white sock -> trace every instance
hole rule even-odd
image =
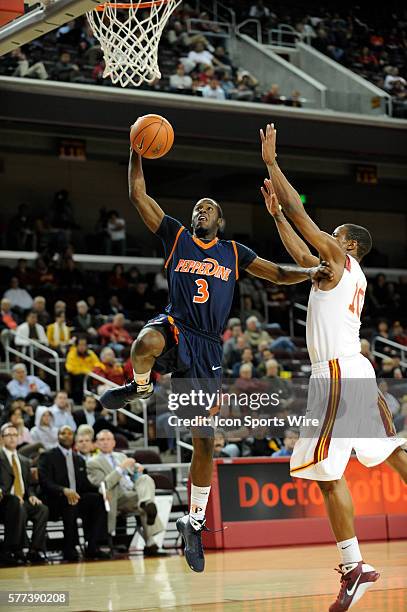
[[[151,370],[145,373],[138,373],[133,370],[135,382],[139,385],[146,385],[150,382],[150,378]]]
[[[196,486],[192,483],[191,488],[190,513],[189,513],[191,521],[192,526],[197,529],[201,528],[201,522],[205,519],[205,512],[209,497],[211,486],[205,487]],[[197,523],[198,520],[200,523]]]
[[[362,558],[357,537],[354,537],[337,543],[338,550],[340,554],[344,565],[348,564],[355,563],[362,561]]]

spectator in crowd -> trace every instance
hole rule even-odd
[[[70,427],[74,432],[76,429],[76,424],[74,419],[72,413],[71,403],[66,392],[67,391],[60,391],[56,394],[54,403],[50,408],[53,418],[53,426],[58,430],[62,427],[66,425]]]
[[[107,311],[107,315],[109,316],[113,316],[119,313],[123,313],[124,315],[125,311],[123,305],[120,301],[117,295],[112,295],[109,299]]]
[[[71,82],[75,81],[78,75],[79,71],[79,67],[71,61],[71,56],[69,52],[63,51],[60,56],[59,61],[56,63],[52,72],[52,76],[53,80],[60,81]]]
[[[400,83],[401,85],[406,86],[407,82],[404,78],[399,75],[399,68],[395,66],[389,66],[388,74],[386,76],[384,80],[384,89],[391,92],[393,88],[396,83]]]
[[[371,351],[371,349],[370,342],[366,339],[362,338],[361,341],[361,354],[368,359],[376,371],[377,367],[377,364],[373,355]]]
[[[206,86],[202,90],[202,96],[205,98],[209,98],[219,100],[225,100],[226,96],[224,90],[220,86],[219,82],[217,78],[212,78]]]
[[[117,360],[113,349],[107,346],[100,352],[100,365],[93,370],[94,373],[105,378],[110,381],[120,386],[124,384],[124,377],[123,368]],[[105,389],[105,385],[98,385],[98,394],[100,395]]]
[[[271,337],[265,330],[261,329],[261,325],[260,322],[256,316],[250,316],[245,320],[246,329],[244,335],[252,349],[255,350],[257,349],[260,343],[264,342],[271,343]]]
[[[77,313],[73,320],[73,326],[75,333],[80,334],[87,334],[93,337],[97,337],[98,333],[96,329],[96,323],[95,318],[89,311],[88,304],[83,300],[81,300],[76,303]]]
[[[101,315],[101,311],[97,306],[95,297],[93,295],[89,295],[86,301],[88,308],[89,314],[93,317],[97,317]]]
[[[124,267],[120,264],[115,264],[110,275],[109,274],[108,285],[109,289],[116,290],[122,290],[127,289],[128,285],[127,279],[124,272]]]
[[[95,423],[98,415],[97,415],[96,411],[98,403],[95,397],[91,395],[86,395],[83,400],[82,404],[82,408],[74,411],[73,416],[77,427],[80,427],[82,425],[87,425],[94,428]]]
[[[256,79],[246,71],[243,71],[238,77],[236,91],[234,98],[238,100],[249,101],[254,101],[256,94],[256,90],[258,83],[257,79]]]
[[[124,256],[126,252],[126,223],[116,210],[112,210],[108,213],[107,220],[107,225],[106,227],[108,235],[107,248],[107,254],[113,254],[121,256]]]
[[[390,356],[382,358],[381,367],[377,374],[377,378],[402,378],[402,375],[398,366],[397,368],[394,359]]]
[[[214,437],[214,449],[213,456],[214,458],[229,457],[236,457],[240,456],[240,450],[238,445],[234,443],[226,443],[226,439],[224,433],[220,431],[216,431]]]
[[[185,66],[180,62],[177,66],[175,74],[170,75],[169,82],[170,87],[172,91],[177,92],[183,92],[186,90],[192,90],[192,80],[190,76],[185,73]]]
[[[31,65],[24,52],[19,48],[15,49],[11,52],[11,56],[17,61],[17,67],[12,75],[17,77],[34,78],[42,80],[46,80],[48,78],[48,74],[43,63],[41,62],[36,62]]]
[[[99,544],[107,539],[106,516],[103,499],[96,488],[89,481],[86,474],[86,464],[83,458],[78,456],[72,449],[74,438],[73,430],[69,426],[64,426],[58,430],[58,446],[41,454],[39,462],[39,481],[50,512],[51,519],[62,517],[64,528],[64,539],[63,558],[67,561],[77,562],[79,558],[76,548],[78,541],[77,518],[81,517],[87,546],[84,557],[91,559],[105,559],[110,557],[100,549]]]
[[[219,63],[218,66],[220,68],[225,72],[231,73],[233,68],[232,60],[231,59],[223,46],[220,45],[216,47],[214,52],[214,56]]]
[[[35,340],[40,343],[48,346],[48,339],[43,326],[38,323],[37,315],[35,311],[30,311],[26,316],[25,322],[20,324],[16,329],[15,344],[16,346],[25,348],[30,346],[30,340]]]
[[[56,313],[55,322],[51,324],[47,327],[47,336],[49,345],[51,348],[59,350],[63,355],[66,352],[71,341],[71,336],[70,329],[66,323],[65,311],[62,310]]]
[[[229,367],[230,359],[232,354],[238,347],[237,342],[238,338],[242,335],[242,327],[240,321],[232,325],[231,332],[231,336],[224,342],[223,347],[223,360],[226,366]]]
[[[280,94],[280,88],[278,84],[272,84],[269,90],[262,98],[262,102],[264,103],[278,105],[283,104],[283,101]]]
[[[75,344],[69,349],[65,364],[65,368],[69,375],[69,383],[71,391],[71,395],[76,403],[80,403],[83,395],[83,379],[85,375],[90,373],[97,366],[101,364],[95,352],[89,349],[87,339],[79,336],[76,339]]]
[[[232,376],[235,378],[239,376],[240,369],[243,364],[250,364],[252,368],[252,377],[256,377],[256,371],[254,363],[254,357],[252,348],[248,347],[243,349],[241,357],[241,361],[234,364],[232,370]]]
[[[2,448],[0,452],[0,520],[4,523],[5,529],[4,545],[1,560],[4,565],[14,566],[23,565],[27,561],[33,564],[39,564],[48,563],[45,555],[46,537],[46,527],[49,513],[47,508],[35,494],[32,479],[29,460],[17,453],[17,440],[18,434],[16,428],[7,423],[1,429],[1,436]],[[26,537],[26,525],[28,520],[33,522],[33,530],[26,560],[23,555]]]
[[[11,331],[15,331],[17,327],[17,322],[14,314],[11,309],[11,302],[6,298],[1,299],[0,312],[0,325],[1,341],[6,343],[6,339],[11,337]]]
[[[110,510],[108,518],[108,529],[111,534],[116,528],[117,512],[139,514],[143,529],[143,537],[145,541],[144,556],[155,555],[159,551],[153,537],[164,529],[157,512],[157,508],[154,501],[155,495],[155,484],[151,477],[143,473],[144,468],[131,457],[126,457],[123,453],[114,452],[115,444],[115,438],[110,430],[101,430],[96,437],[96,443],[101,453],[87,462],[87,471],[90,482],[98,488],[103,480],[110,497]]]
[[[35,263],[34,278],[35,285],[39,287],[44,290],[52,291],[56,289],[57,284],[57,280],[52,269],[50,267],[43,257],[38,257]]]
[[[54,316],[55,318],[56,313],[62,311],[66,312],[66,302],[65,302],[62,300],[57,300],[54,305]]]
[[[106,323],[99,328],[98,332],[102,340],[102,342],[114,350],[118,354],[120,355],[126,345],[130,346],[133,342],[132,338],[124,326],[125,324],[125,319],[123,313],[119,313],[114,316],[112,323]]]
[[[240,319],[243,321],[247,320],[247,318],[251,316],[255,316],[261,322],[265,319],[255,307],[254,309],[252,297],[246,294],[243,298],[243,307],[240,314]]]
[[[264,0],[257,0],[257,2],[252,5],[249,10],[249,17],[260,20],[263,20],[270,17],[270,10],[268,7],[264,6]]]
[[[292,455],[295,444],[299,438],[299,431],[292,429],[287,429],[285,432],[283,442],[283,447],[279,450],[272,453],[271,457],[288,457]]]
[[[30,431],[33,442],[40,442],[46,450],[53,448],[58,444],[58,430],[54,423],[54,418],[51,409],[45,406],[37,406],[35,413],[35,426]]]
[[[212,53],[205,48],[205,44],[200,41],[195,44],[194,49],[189,52],[187,58],[194,66],[198,66],[204,67],[211,66],[215,63],[217,63]]]
[[[18,450],[21,452],[29,445],[33,445],[33,440],[30,433],[29,429],[25,426],[24,421],[22,414],[22,411],[19,405],[15,405],[10,407],[8,419],[9,424],[16,428],[17,432],[18,432],[17,445]],[[22,452],[26,456],[31,456],[31,449],[29,449],[29,452]],[[34,450],[37,451],[38,447]]]
[[[293,90],[291,94],[285,101],[285,105],[288,106],[292,107],[301,108],[302,106],[301,97],[301,93],[297,90]]]
[[[32,289],[33,280],[33,271],[28,266],[27,260],[23,258],[18,259],[16,268],[14,270],[14,275],[18,278],[20,286],[30,290]],[[10,223],[10,224],[18,222],[15,217]],[[20,206],[25,206],[27,209],[27,205],[24,204]],[[24,221],[21,222],[24,224]],[[10,230],[12,229],[10,226]]]
[[[29,213],[29,206],[25,203],[21,203],[18,207],[17,214],[10,219],[8,230],[12,246],[18,250],[23,250],[36,249],[36,235],[33,229],[33,221]],[[16,275],[19,279],[20,285],[28,288],[32,281],[32,271],[28,272],[29,278],[24,275],[23,278],[20,278],[20,268],[18,264],[16,270]],[[30,282],[26,283],[28,279]]]
[[[225,93],[226,99],[233,99],[237,97],[238,90],[235,83],[230,74],[226,70],[219,75],[220,81],[219,80],[220,85]]]
[[[388,407],[393,417],[397,415],[400,409],[400,402],[396,399],[394,395],[389,392],[389,386],[387,380],[383,380],[379,382],[378,387],[383,396]]]
[[[37,316],[38,322],[41,325],[45,328],[50,324],[51,320],[50,315],[46,309],[46,301],[45,297],[41,296],[35,296],[33,302],[31,310],[36,312]]]
[[[293,402],[293,393],[292,388],[287,380],[282,379],[279,375],[279,365],[277,360],[273,359],[266,360],[266,373],[262,380],[267,383],[267,390],[269,394],[278,394],[279,398],[279,406],[284,409],[288,407]]]
[[[86,463],[91,459],[97,455],[98,449],[95,449],[93,438],[93,431],[88,431],[81,426],[81,430],[76,432],[75,441],[75,448],[78,455],[84,459]]]
[[[272,454],[273,446],[273,442],[270,438],[268,430],[266,426],[259,426],[252,430],[253,435],[248,437],[245,442],[246,446],[248,446],[250,450],[250,455],[254,457],[270,456]]]
[[[37,376],[31,375],[27,375],[27,369],[25,365],[21,363],[16,363],[12,369],[12,374],[13,378],[7,385],[7,390],[12,398],[24,398],[27,402],[34,396],[40,396],[43,401],[47,398],[46,397],[51,395],[51,390],[49,386]]]
[[[227,322],[226,328],[222,335],[222,339],[225,344],[233,335],[232,330],[232,328],[236,325],[240,325],[241,327],[241,322],[239,318],[237,317],[230,317]]]
[[[83,274],[72,257],[68,256],[63,258],[62,265],[60,272],[59,278],[60,282],[60,286],[66,289],[75,290],[79,290],[83,288],[85,283]]]
[[[399,320],[396,321],[395,320],[390,331],[390,339],[395,342],[402,345],[407,346],[407,334],[404,329]]]
[[[5,292],[3,297],[9,300],[12,309],[16,310],[19,313],[23,313],[31,308],[33,303],[33,299],[26,289],[20,287],[19,284],[18,278],[14,276],[10,281],[10,288]]]

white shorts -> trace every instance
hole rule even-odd
[[[353,449],[359,461],[369,468],[384,462],[398,446],[402,446],[407,440],[396,437],[391,413],[377,385],[374,369],[368,359],[360,355],[313,364],[308,395],[306,418],[315,419],[318,425],[311,428],[302,428],[299,440],[295,445],[290,464],[290,472],[292,476],[319,481],[337,480],[342,477]]]

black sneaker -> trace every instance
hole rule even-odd
[[[184,517],[180,518],[176,521],[176,525],[178,532],[182,535],[185,546],[185,557],[188,564],[191,569],[196,572],[203,572],[205,567],[205,560],[201,537],[202,531],[209,531],[205,525],[205,520],[200,522],[200,528],[196,529],[192,526],[189,515],[185,515]]]
[[[100,401],[103,407],[110,410],[116,410],[125,406],[125,404],[137,399],[148,399],[154,392],[152,381],[145,385],[139,385],[134,381],[116,388],[107,390],[101,396]]]

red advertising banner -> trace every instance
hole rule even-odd
[[[241,547],[255,545],[257,529],[260,546],[281,545],[281,534],[286,533],[285,543],[314,543],[332,541],[332,536],[326,516],[322,495],[317,483],[309,480],[289,477],[289,459],[249,458],[216,460],[208,518],[215,529],[226,526],[227,530],[208,538],[205,545],[218,548],[232,546]],[[362,539],[388,539],[407,536],[407,487],[396,473],[384,463],[369,470],[352,457],[345,474],[354,502],[357,527]],[[251,543],[246,544],[249,525],[250,523]]]

